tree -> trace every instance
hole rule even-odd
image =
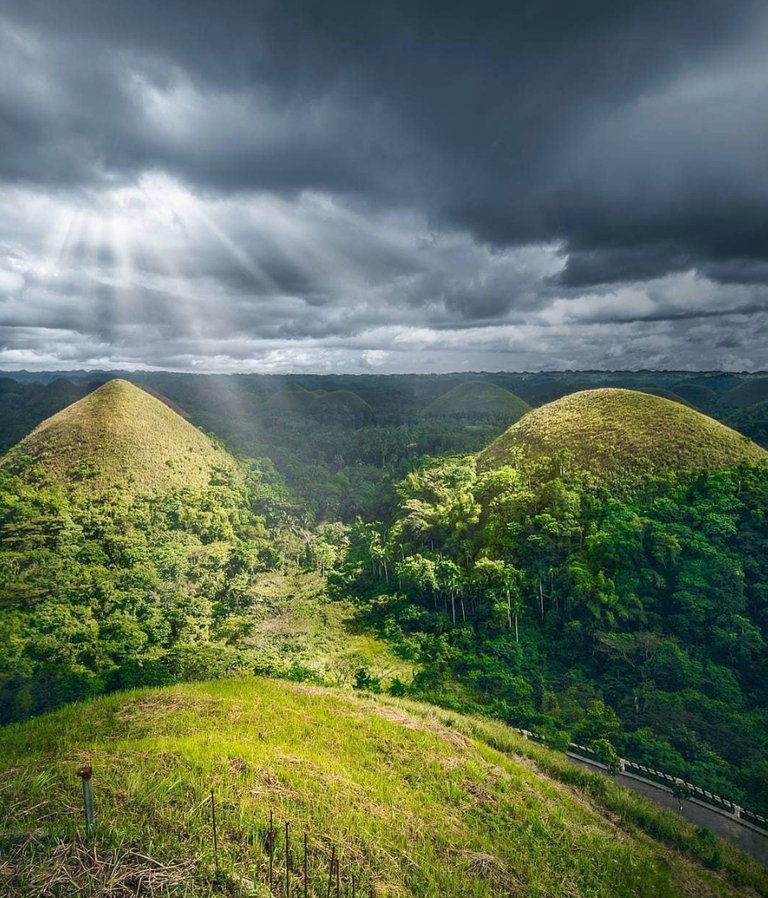
[[[501,599],[505,608],[507,625],[511,629],[514,622],[515,641],[519,643],[519,616],[523,609],[521,592],[522,572],[512,565],[497,559],[481,558],[474,564],[474,573],[480,582],[485,586],[497,600]]]
[[[440,559],[435,566],[435,570],[438,588],[450,597],[452,621],[456,625],[456,597],[460,597],[461,602],[462,620],[466,620],[463,593],[465,579],[462,571],[456,563],[448,559]]]
[[[622,731],[622,724],[615,711],[601,699],[597,699],[590,704],[584,717],[573,732],[574,741],[589,745],[599,740],[606,740],[612,743],[616,740]]]
[[[417,553],[408,556],[396,565],[397,574],[400,579],[415,586],[422,596],[430,593],[436,608],[436,595],[438,587],[436,561]]]

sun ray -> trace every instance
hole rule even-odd
[[[179,321],[182,333],[186,334],[193,342],[199,343],[210,326],[210,311],[207,302],[201,302],[201,298],[190,288],[191,280],[190,276],[185,276],[171,260],[170,256],[161,252],[157,247],[147,246],[146,251],[154,263],[156,268],[163,271],[170,283],[162,285],[169,294],[168,298],[173,304],[173,316]],[[229,421],[248,421],[251,427],[254,422],[253,409],[248,407],[249,403],[237,390],[228,388],[234,385],[231,380],[223,381],[218,377],[206,378],[203,388],[215,394],[214,402],[218,407],[226,409],[226,415]]]

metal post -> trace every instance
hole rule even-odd
[[[268,844],[269,868],[269,882],[270,892],[273,888],[273,866],[274,844],[273,812],[270,809],[269,825],[269,829],[267,838]]]
[[[290,872],[290,846],[289,823],[287,820],[285,823],[285,898],[289,898],[290,890],[289,876]]]
[[[89,765],[78,769],[77,774],[82,779],[86,832],[89,833],[93,831],[95,824],[92,784],[92,767]]]
[[[219,867],[218,838],[217,831],[217,825],[215,805],[215,799],[214,792],[211,790],[210,798],[214,848],[215,864],[218,871]]]
[[[336,858],[336,850],[335,845],[332,848],[332,850],[327,888],[326,898],[330,898],[333,879],[333,875],[335,866]]]

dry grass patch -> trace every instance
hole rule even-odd
[[[140,896],[161,896],[179,893],[190,880],[194,865],[189,859],[163,863],[145,854],[129,848],[101,849],[80,839],[74,841],[60,840],[48,847],[31,841],[17,847],[0,866],[0,883],[4,883],[10,895],[18,887],[43,898],[79,898],[83,896],[102,896],[106,898],[136,898]],[[45,864],[40,863],[40,853],[44,850]]]

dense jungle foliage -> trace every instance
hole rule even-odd
[[[281,510],[279,496],[254,469],[244,483],[234,484],[224,471],[208,488],[175,490],[157,495],[133,496],[117,489],[106,495],[66,492],[55,484],[30,484],[0,470],[0,698],[0,722],[23,718],[100,692],[149,683],[156,684],[241,669],[246,662],[226,645],[237,628],[238,614],[254,600],[252,578],[257,572],[281,566],[303,553],[304,544],[294,522]]]
[[[422,668],[404,691],[464,711],[481,711],[548,735],[554,745],[573,739],[593,746],[609,760],[614,750],[763,808],[768,807],[768,707],[765,685],[768,668],[768,470],[747,466],[710,473],[652,475],[623,492],[603,489],[598,481],[571,472],[567,454],[533,464],[510,466],[479,475],[472,457],[444,458],[408,475],[399,487],[400,509],[390,526],[360,523],[353,528],[350,552],[333,582],[338,593],[355,592],[368,621]]]

